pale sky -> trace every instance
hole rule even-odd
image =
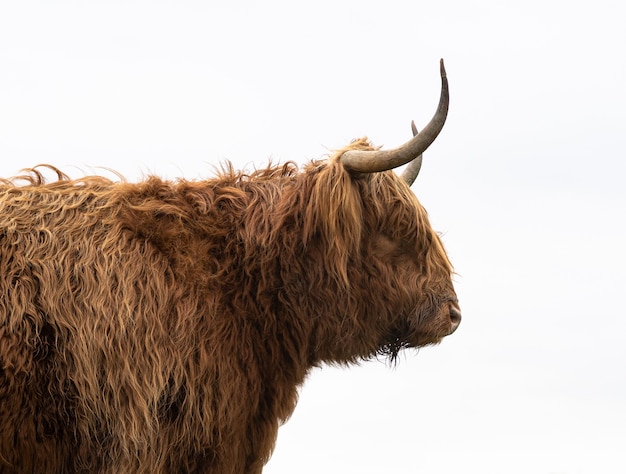
[[[275,454],[264,471],[269,474],[333,472],[582,474],[626,472],[626,315],[623,299],[626,288],[626,36],[624,8],[619,1],[356,1],[277,2],[111,1],[19,1],[0,5],[0,176],[7,177],[38,163],[52,163],[74,177],[115,169],[134,182],[148,174],[195,179],[213,176],[215,167],[229,159],[239,168],[267,165],[268,160],[305,163],[366,134],[379,145],[395,147],[411,137],[410,120],[422,128],[434,112],[439,94],[438,60],[445,58],[451,97],[448,124],[424,158],[423,170],[413,187],[443,238],[457,272],[456,287],[464,314],[460,329],[438,347],[406,352],[395,369],[374,361],[347,369],[325,367],[310,373],[293,416],[279,433]]]

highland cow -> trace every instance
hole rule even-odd
[[[310,163],[300,170],[291,162],[246,174],[227,168],[212,180],[167,182],[153,176],[135,185],[94,176],[72,181],[58,170],[59,181],[46,183],[38,166],[21,177],[26,183],[6,179],[0,187],[0,472],[93,473],[259,473],[271,454],[279,425],[290,416],[296,404],[297,389],[311,368],[327,362],[345,364],[386,354],[393,359],[402,348],[435,344],[455,330],[461,318],[451,279],[452,268],[436,232],[431,228],[426,213],[409,188],[419,168],[422,153],[438,135],[447,115],[448,91],[443,63],[440,105],[432,121],[401,148],[385,151],[373,148],[366,139],[357,140],[328,159]],[[397,176],[391,169],[409,162],[404,176]]]

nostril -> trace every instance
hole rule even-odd
[[[455,328],[460,324],[461,320],[461,314],[460,310],[454,307],[450,307],[450,319]]]

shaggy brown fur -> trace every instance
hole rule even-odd
[[[58,181],[46,184],[37,169],[32,169],[21,187],[6,181],[0,188],[0,472],[93,473],[258,473],[271,454],[279,424],[288,418],[296,404],[297,390],[311,367],[326,362],[347,363],[387,353],[393,358],[402,347],[435,343],[451,332],[450,314],[456,307],[449,260],[423,209],[405,183],[392,172],[352,177],[339,162],[340,152],[328,161],[312,163],[299,172],[292,163],[246,174],[227,169],[213,180],[168,182],[152,177],[138,184],[113,183],[99,176],[72,181],[60,172]],[[362,139],[350,147],[369,147]]]

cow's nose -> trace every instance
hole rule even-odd
[[[460,325],[461,319],[462,319],[460,310],[454,306],[450,306],[450,314],[451,329],[450,334],[454,332],[458,327]]]

